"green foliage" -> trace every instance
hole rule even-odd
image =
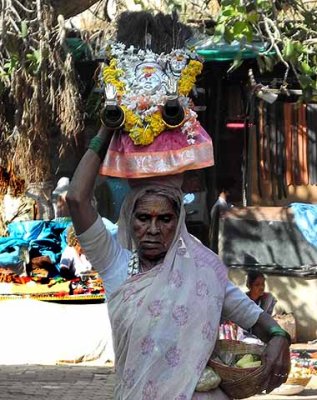
[[[28,28],[27,21],[23,20],[21,22],[21,28],[20,35],[22,39],[26,39],[28,35]]]
[[[17,67],[19,63],[18,55],[13,53],[9,61],[4,64],[4,70],[7,75],[11,75],[13,72]]]
[[[267,50],[258,56],[258,64],[261,72],[272,71],[276,63],[284,63],[286,71],[285,82],[287,84],[287,74],[290,69],[294,72],[303,91],[305,97],[317,89],[317,4],[310,6],[301,0],[279,1],[255,0],[223,0],[215,29],[215,37],[217,41],[225,39],[229,44],[233,41],[239,41],[242,47],[256,41],[261,41]],[[241,60],[236,59],[233,63],[231,71],[241,64]],[[273,51],[277,55],[273,57],[269,54]]]
[[[22,55],[16,53],[12,53],[6,62],[1,66],[0,64],[0,81],[3,83],[9,82],[14,72],[15,71],[23,66],[30,75],[35,75],[39,73],[41,65],[42,59],[41,52],[35,49],[34,50]]]
[[[40,69],[42,59],[41,52],[38,50],[33,50],[33,52],[27,53],[26,56],[27,71],[32,75],[34,75],[38,73]]]
[[[235,40],[248,43],[252,42],[253,36],[253,27],[258,21],[258,15],[254,7],[250,7],[249,3],[243,4],[238,0],[229,1],[227,0],[222,2],[222,6],[221,13],[217,21],[215,32],[215,37],[219,40],[223,38],[229,43]]]
[[[17,54],[12,54],[10,59],[1,66],[0,64],[0,81],[2,84],[1,86],[3,91],[5,83],[9,82],[10,78],[12,74],[17,68],[19,64],[19,58]]]

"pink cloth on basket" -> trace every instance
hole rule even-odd
[[[141,178],[162,175],[174,175],[192,169],[198,169],[208,167],[214,164],[212,139],[200,125],[195,137],[195,143],[190,145],[187,141],[187,136],[179,129],[164,131],[156,138],[152,144],[145,146],[135,145],[127,133],[123,132],[115,132],[112,139],[106,156],[102,164],[99,173],[103,175],[125,178]]]
[[[179,221],[175,238],[162,264],[158,265],[146,273],[136,275],[126,281],[109,299],[108,307],[113,332],[117,381],[114,400],[224,400],[228,397],[219,389],[203,394],[194,392],[199,378],[211,355],[218,335],[218,330],[227,282],[227,272],[225,267],[214,253],[189,234],[186,227],[184,206],[181,206]],[[134,188],[123,205],[119,221],[119,240],[123,246],[132,250],[133,246],[129,228],[135,203],[144,194],[147,189],[165,191],[181,205],[181,191],[176,187],[172,188],[148,184],[141,188]]]

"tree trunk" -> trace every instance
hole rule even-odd
[[[56,15],[62,14],[64,17],[66,19],[76,15],[86,10],[99,1],[100,0],[74,0],[70,1],[60,0],[51,0],[51,4],[55,11]]]

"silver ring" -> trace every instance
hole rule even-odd
[[[285,377],[288,375],[286,374],[274,374],[274,376],[281,377]]]

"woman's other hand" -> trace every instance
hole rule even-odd
[[[266,349],[262,357],[265,367],[263,374],[263,383],[259,389],[260,392],[265,390],[268,394],[274,389],[278,387],[283,383],[286,382],[291,365],[290,360],[290,338],[287,334],[276,322],[270,315],[265,312],[260,314],[257,322],[252,328],[252,332],[264,342],[267,344]]]

